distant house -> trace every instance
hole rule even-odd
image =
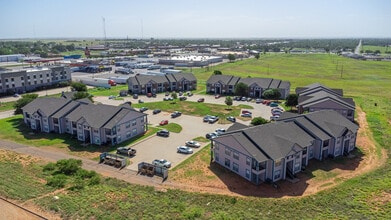
[[[345,117],[354,122],[355,104],[352,98],[343,98],[343,89],[331,89],[317,83],[304,87],[300,87],[296,89],[296,93],[298,96],[298,112],[301,114],[305,112],[311,112],[328,109],[334,110],[338,112]]]
[[[229,95],[233,95],[235,90],[235,86],[239,83],[245,83],[249,88],[248,95],[249,97],[260,98],[265,90],[270,89],[278,89],[281,94],[281,98],[285,99],[289,95],[290,87],[290,82],[275,79],[267,78],[259,78],[255,77],[249,78],[244,78],[228,75],[213,75],[207,80],[206,93]]]
[[[336,112],[331,110],[324,110],[311,113],[304,115],[295,115],[292,117],[287,117],[283,120],[275,123],[271,123],[253,127],[241,128],[243,126],[236,126],[240,129],[228,129],[228,131],[220,136],[212,140],[212,161],[226,168],[257,185],[263,182],[274,182],[288,178],[294,178],[296,173],[301,172],[302,169],[310,164],[310,159],[323,160],[329,157],[335,157],[349,154],[355,148],[358,126]]]
[[[76,136],[79,141],[98,145],[107,144],[115,145],[136,136],[144,134],[147,130],[147,115],[134,110],[132,108],[124,106],[114,106],[98,104],[99,105],[76,101],[64,98],[38,98],[21,109],[23,110],[24,121],[31,129],[39,132],[67,133],[73,136]]]
[[[177,74],[154,75],[137,75],[134,77],[129,78],[128,83],[128,88],[130,93],[137,94],[157,93],[169,91],[188,91],[193,90],[197,88],[197,81],[192,73],[175,73]]]

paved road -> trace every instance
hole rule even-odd
[[[362,41],[363,40],[360,40],[358,45],[355,49],[354,53],[359,55],[360,53],[361,55],[360,49],[361,51]]]
[[[13,116],[14,115],[14,111],[16,110],[8,110],[10,111],[6,111],[0,112],[0,119],[8,118]]]

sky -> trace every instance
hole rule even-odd
[[[99,38],[104,39],[106,33],[107,38],[241,38],[391,38],[391,0],[225,0],[92,0],[0,0],[0,39],[31,38]]]

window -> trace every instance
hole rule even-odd
[[[120,132],[120,125],[117,126],[117,131]]]
[[[219,145],[217,144],[213,147],[217,150],[219,150]]]
[[[246,160],[246,165],[250,166],[251,162],[251,158],[249,157],[247,157]]]
[[[274,178],[275,180],[280,178],[281,176],[281,170],[276,170],[274,173]]]
[[[226,147],[225,150],[225,154],[229,156],[231,155],[231,150],[230,149]]]
[[[325,140],[323,143],[323,147],[327,147],[329,144],[329,140]]]
[[[219,161],[219,154],[217,153],[215,153],[215,160],[218,161]]]
[[[11,82],[14,82],[14,78],[11,78]]]
[[[239,153],[235,151],[233,153],[233,158],[237,160],[239,160]]]
[[[247,179],[250,179],[250,170],[246,169],[245,175]]]
[[[225,166],[230,167],[230,160],[226,158],[225,161]]]
[[[340,142],[340,138],[337,138],[337,144],[341,143]]]
[[[94,136],[94,139],[96,144],[100,144],[100,138],[98,136]]]
[[[127,132],[126,135],[127,138],[130,138],[131,136],[131,132]]]
[[[125,126],[127,127],[125,128],[129,128],[130,126],[130,122],[127,122]]]
[[[296,162],[294,166],[295,171],[300,171],[300,162]]]
[[[6,77],[5,82],[8,82],[8,79]]]
[[[239,165],[235,163],[233,163],[233,169],[235,172],[239,172]]]
[[[277,167],[281,165],[281,160],[277,160],[276,162],[275,160],[275,167]]]
[[[132,130],[133,135],[137,135],[137,129],[135,128],[133,129]]]
[[[121,136],[119,134],[117,137],[117,141],[120,142],[121,142]]]
[[[144,123],[144,117],[141,118],[141,123]]]
[[[24,80],[24,77],[22,75],[21,80]]]
[[[135,126],[136,124],[136,120],[133,120],[132,122],[132,126]]]

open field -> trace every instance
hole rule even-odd
[[[273,199],[257,197],[235,197],[202,193],[189,192],[178,190],[156,190],[151,187],[132,185],[113,179],[104,179],[100,185],[88,187],[79,191],[72,191],[58,192],[59,200],[54,201],[49,197],[38,197],[48,191],[43,182],[28,187],[19,181],[13,181],[14,188],[20,187],[25,194],[22,198],[13,192],[5,190],[0,191],[0,195],[23,201],[29,198],[36,198],[33,203],[43,207],[47,210],[57,211],[65,218],[96,218],[117,219],[121,218],[134,219],[270,219],[280,218],[307,219],[391,219],[391,164],[389,158],[386,163],[376,170],[351,179],[339,178],[337,187],[330,187],[328,183],[322,187],[329,188],[316,194],[303,197]],[[225,74],[282,79],[290,81],[292,90],[298,86],[304,86],[315,82],[319,82],[331,88],[343,88],[346,96],[353,97],[356,103],[366,114],[367,121],[374,138],[377,158],[386,153],[390,159],[391,133],[391,62],[361,61],[330,55],[279,55],[262,55],[260,60],[252,59],[214,66],[207,71],[203,69],[192,69],[199,81],[206,81],[215,69],[219,69]],[[209,158],[207,149],[196,154],[175,170],[183,169],[199,156],[205,164]],[[315,175],[319,179],[333,178],[335,174],[330,174],[317,170],[312,173],[303,175]],[[33,172],[24,173],[26,179],[40,179],[43,174],[37,169]],[[190,170],[184,175],[189,177],[202,175],[199,170]],[[16,172],[22,172],[23,167],[13,164],[12,169]],[[220,179],[217,171],[214,176],[207,175],[202,177],[208,179]],[[0,177],[5,179],[8,174],[4,169],[0,169]],[[7,127],[0,124],[1,129],[11,133],[13,128]],[[8,123],[20,123],[20,118],[12,118]],[[1,164],[8,163],[1,158]],[[202,92],[202,88],[202,84],[197,91]],[[338,160],[333,163],[343,163]],[[0,187],[7,186],[0,183]],[[19,135],[20,139],[26,138]]]
[[[391,54],[386,54],[386,50],[387,52],[391,52],[391,48],[389,47],[383,46],[379,46],[367,45],[363,44],[361,49],[364,53],[366,50],[370,50],[374,52],[377,50],[379,50],[382,55],[391,55]]]

